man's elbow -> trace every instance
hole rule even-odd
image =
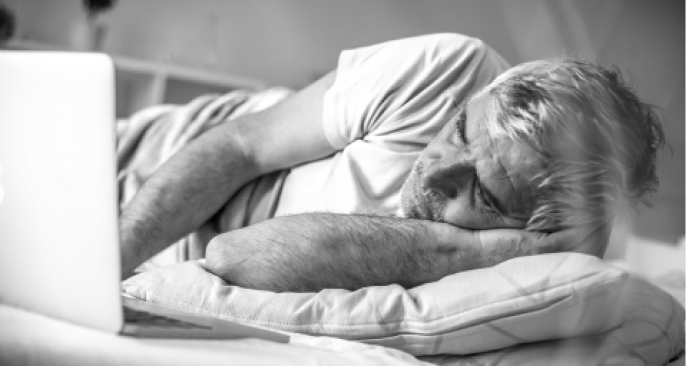
[[[232,236],[228,233],[224,233],[213,238],[208,244],[206,248],[205,261],[205,266],[206,270],[220,277],[228,282],[232,282],[230,275],[232,267],[231,260],[235,257],[231,255],[231,251],[234,240]]]
[[[209,243],[206,250],[206,261],[205,266],[206,270],[221,278],[229,284],[245,288],[275,291],[282,291],[281,288],[276,287],[277,282],[273,280],[279,276],[273,271],[273,267],[267,267],[263,266],[260,256],[256,253],[254,248],[251,248],[251,242],[241,235],[240,230],[220,234],[213,238]]]

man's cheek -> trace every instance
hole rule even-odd
[[[403,213],[406,218],[420,218],[417,210],[417,203],[415,197],[417,190],[417,174],[415,170],[417,163],[415,165],[408,176],[403,185],[401,189],[401,206]]]

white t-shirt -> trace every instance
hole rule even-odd
[[[335,83],[324,95],[323,120],[326,137],[338,152],[329,157],[293,168],[285,179],[278,202],[275,215],[322,211],[340,213],[381,213],[401,215],[400,202],[401,187],[420,153],[468,97],[486,85],[509,67],[502,57],[478,39],[456,34],[435,34],[392,41],[342,52],[339,59]]]

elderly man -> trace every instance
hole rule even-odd
[[[152,176],[121,214],[124,273],[129,274],[136,265],[206,222],[247,182],[273,171],[291,169],[274,209],[276,218],[216,236],[207,247],[207,269],[236,285],[276,291],[315,291],[326,288],[354,288],[395,283],[409,288],[460,271],[493,265],[514,257],[556,251],[577,251],[603,256],[609,227],[618,214],[636,207],[656,185],[655,154],[663,140],[661,128],[650,107],[642,103],[614,72],[580,60],[558,59],[527,63],[508,70],[505,60],[481,41],[460,35],[440,34],[397,40],[341,53],[338,69],[270,109],[227,122],[205,133],[176,155]]]

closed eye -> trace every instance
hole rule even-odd
[[[480,183],[476,182],[474,186],[474,194],[477,199],[478,200],[476,200],[480,207],[484,209],[484,211],[489,212],[497,212],[497,210],[484,193],[481,187]]]
[[[490,193],[482,187],[480,182],[477,178],[477,181],[474,186],[474,194],[477,198],[476,202],[480,204],[479,205],[483,212],[500,216],[504,216],[503,208],[500,207],[492,197]]]

